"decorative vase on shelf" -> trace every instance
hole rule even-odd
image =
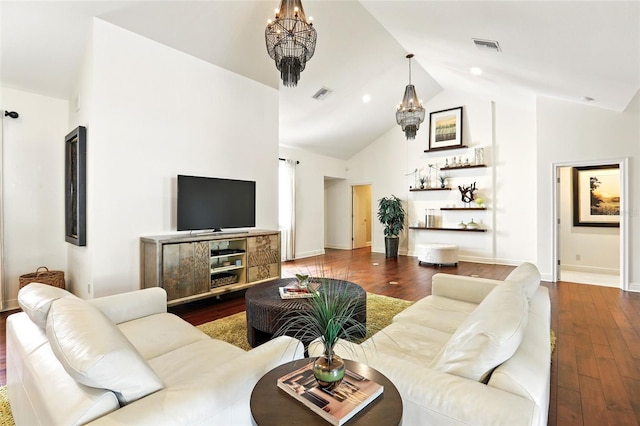
[[[339,386],[343,379],[346,371],[344,362],[341,357],[340,357],[334,353],[329,354],[325,353],[314,360],[312,370],[318,384],[321,389],[330,391],[335,389]]]
[[[475,221],[474,223],[473,217],[470,222],[467,225],[466,223],[466,228],[469,229],[478,229],[479,227],[479,226]]]

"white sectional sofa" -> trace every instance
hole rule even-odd
[[[167,313],[165,291],[159,287],[85,301],[61,289],[41,284],[29,284],[20,290],[18,299],[23,311],[9,316],[6,323],[8,395],[16,425],[51,425],[102,424],[125,425],[204,424],[251,425],[249,401],[254,384],[268,371],[280,364],[303,357],[302,346],[296,340],[284,335],[248,352],[222,341],[212,339],[175,315]]]
[[[550,383],[550,301],[547,287],[540,286],[540,273],[533,264],[525,263],[518,267],[503,281],[437,273],[433,278],[432,294],[416,303],[396,316],[392,323],[358,346],[342,341],[335,351],[342,356],[368,364],[388,377],[399,390],[403,401],[403,425],[501,425],[547,425]],[[321,347],[312,343],[310,354],[319,355]]]

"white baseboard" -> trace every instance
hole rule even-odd
[[[640,283],[629,283],[628,290],[628,291],[633,292],[640,292]]]
[[[620,274],[619,268],[606,268],[589,266],[577,265],[570,265],[562,264],[560,267],[561,270],[580,272],[599,274],[616,275]]]
[[[300,253],[296,253],[295,259],[299,259],[311,257],[325,254],[325,250],[323,248],[322,250],[318,250]]]
[[[3,311],[4,312],[19,309],[19,306],[17,302],[17,299],[9,299],[11,300],[5,301],[5,305]]]
[[[351,250],[352,248],[352,247],[344,245],[332,244],[326,244],[325,248],[333,249],[346,250]]]

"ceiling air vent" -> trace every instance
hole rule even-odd
[[[329,89],[325,87],[321,87],[312,97],[317,100],[322,100],[328,96],[332,91]]]
[[[501,49],[498,42],[496,41],[491,40],[475,39],[476,38],[472,39],[477,48],[484,50],[488,50],[496,52],[501,52]]]

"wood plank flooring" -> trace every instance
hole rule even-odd
[[[557,348],[552,356],[551,387],[549,425],[640,425],[640,294],[623,292],[613,288],[563,282],[542,284],[549,288],[552,306],[551,324],[557,335]],[[418,266],[417,258],[402,256],[396,259],[386,259],[383,254],[371,253],[369,249],[352,250],[329,250],[322,256],[283,263],[283,277],[290,277],[299,272],[318,276],[319,271],[325,271],[326,276],[342,277],[357,283],[370,292],[415,301],[431,294],[431,276],[440,272],[462,275],[476,275],[487,278],[504,279],[514,267],[461,262],[457,267]],[[195,325],[244,311],[244,296],[242,292],[212,299],[174,307],[169,310]],[[6,384],[5,355],[6,351],[5,320],[8,313],[1,313],[0,318],[0,385]]]

